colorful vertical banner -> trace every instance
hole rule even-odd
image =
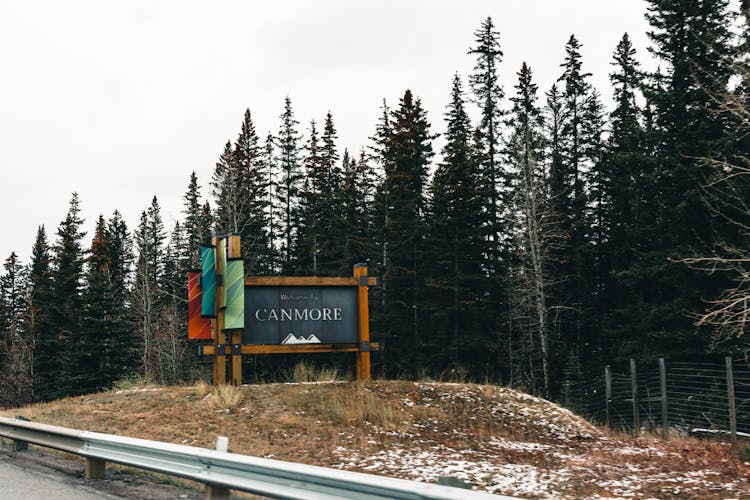
[[[202,317],[202,297],[200,285],[201,275],[201,271],[188,271],[188,340],[210,340],[212,337],[212,330],[211,319]]]
[[[225,330],[244,329],[245,298],[244,295],[244,263],[242,258],[228,260],[226,269],[224,275],[224,288],[226,292],[226,305],[224,326]]]
[[[204,317],[215,317],[216,313],[216,278],[215,255],[213,246],[201,246],[201,261],[202,267],[201,290],[202,303],[201,314]]]
[[[217,243],[216,251],[217,267],[217,273],[222,276],[218,278],[219,284],[219,292],[218,303],[219,309],[225,309],[227,304],[226,270],[227,268],[227,238],[220,238]]]

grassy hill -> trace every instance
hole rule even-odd
[[[728,444],[675,437],[667,443],[656,437],[631,438],[609,434],[555,404],[511,389],[486,385],[376,380],[366,384],[340,382],[255,385],[214,389],[204,384],[190,387],[132,387],[0,412],[4,416],[22,415],[31,420],[75,428],[209,448],[213,448],[217,436],[228,436],[231,452],[425,481],[435,481],[436,476],[456,476],[486,491],[531,498],[750,498],[750,463],[735,458]]]

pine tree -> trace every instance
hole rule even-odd
[[[250,111],[246,110],[240,134],[235,145],[232,164],[237,184],[236,211],[240,216],[232,230],[240,234],[242,247],[241,252],[246,264],[246,273],[255,274],[267,267],[267,253],[269,245],[269,236],[267,232],[267,223],[264,209],[267,199],[267,184],[265,167],[262,152],[251,116]]]
[[[193,170],[190,176],[188,188],[183,198],[184,202],[183,207],[187,257],[188,267],[192,268],[196,268],[200,267],[200,245],[210,236],[205,232],[199,189],[197,176]]]
[[[234,224],[239,218],[237,203],[238,194],[237,189],[237,181],[235,177],[236,172],[233,166],[233,151],[231,141],[227,141],[217,163],[215,165],[211,181],[211,192],[216,206],[214,219],[216,231],[220,233],[226,233],[234,230]]]
[[[185,285],[185,268],[181,263],[185,262],[187,246],[182,225],[177,220],[171,233],[169,243],[166,248],[164,258],[162,294],[164,299],[159,312],[159,321],[161,326],[154,337],[154,348],[157,367],[153,374],[159,382],[166,384],[174,384],[184,379],[188,370],[186,365],[187,343],[186,335],[187,327],[187,289]]]
[[[507,206],[503,194],[506,175],[499,161],[502,116],[501,101],[504,95],[498,76],[498,67],[502,60],[503,54],[499,42],[499,36],[491,17],[488,17],[474,33],[476,46],[470,49],[468,53],[477,56],[474,71],[468,78],[481,112],[481,120],[480,127],[484,141],[483,156],[486,160],[483,174],[485,179],[487,206],[487,228],[490,245],[488,267],[493,278],[497,280],[503,273],[501,261],[503,257],[502,239],[505,232],[502,222],[503,206]]]
[[[373,173],[369,164],[366,152],[362,149],[358,160],[351,157],[345,148],[342,158],[342,181],[340,197],[340,210],[342,221],[343,234],[341,237],[343,242],[342,251],[342,266],[339,271],[343,276],[354,264],[373,260],[376,256],[372,238],[372,225],[374,197],[374,184]]]
[[[11,407],[21,406],[30,402],[32,394],[32,364],[33,346],[30,340],[26,325],[28,301],[27,271],[21,264],[13,251],[3,265],[4,272],[0,277],[0,405]]]
[[[316,123],[313,119],[310,123],[309,139],[304,149],[305,155],[302,162],[305,174],[299,194],[299,205],[293,218],[296,222],[296,236],[294,246],[294,273],[302,275],[319,275],[318,261],[323,237],[323,202],[321,190],[321,186],[326,180],[326,174],[322,159]]]
[[[149,379],[158,377],[158,358],[155,351],[157,347],[156,340],[163,326],[162,312],[165,302],[163,285],[164,275],[164,242],[166,237],[157,199],[155,195],[148,209],[141,214],[140,222],[135,234],[136,257],[135,278],[133,293],[133,313],[136,330],[141,342],[141,364],[144,376]]]
[[[428,121],[419,99],[415,99],[408,89],[400,101],[400,107],[391,114],[391,126],[385,139],[384,178],[380,193],[387,193],[385,211],[387,218],[380,221],[388,250],[387,255],[388,259],[383,268],[384,281],[388,283],[388,303],[383,312],[383,338],[388,343],[389,355],[383,359],[386,374],[408,373],[415,374],[420,372],[424,366],[421,354],[423,338],[427,335],[420,329],[423,301],[420,295],[423,289],[423,266],[425,227],[425,191],[429,162],[433,154]]]
[[[120,213],[116,210],[108,221],[105,233],[105,237],[109,247],[109,270],[110,292],[112,299],[109,312],[112,322],[110,326],[111,332],[107,361],[108,382],[113,383],[137,372],[138,366],[138,341],[133,328],[131,305],[131,291],[133,264],[132,236]]]
[[[305,149],[306,153],[303,162],[305,173],[303,187],[300,193],[300,206],[297,219],[298,225],[297,272],[304,274],[309,273],[316,275],[336,275],[342,267],[342,222],[340,191],[342,181],[335,142],[336,132],[330,111],[326,117],[323,134],[319,139],[315,121],[311,122],[309,139]]]
[[[299,194],[303,177],[299,159],[300,149],[299,142],[301,138],[297,130],[298,123],[294,117],[290,98],[286,96],[284,110],[280,118],[282,122],[276,141],[278,148],[278,155],[277,160],[280,175],[278,181],[277,195],[280,210],[279,231],[281,238],[279,251],[280,253],[282,272],[289,272],[293,267],[293,253],[297,222],[294,215],[299,205]]]
[[[322,239],[320,243],[320,272],[329,275],[350,271],[350,269],[344,269],[343,254],[343,225],[342,202],[340,196],[340,192],[342,185],[342,170],[339,164],[339,156],[336,144],[337,134],[330,110],[326,115],[321,142],[321,160],[325,174],[324,182],[319,188],[323,211],[320,215],[322,222]]]
[[[663,355],[668,351],[683,358],[702,357],[708,342],[697,336],[687,312],[702,309],[702,296],[715,296],[725,285],[717,275],[699,274],[669,261],[709,253],[711,249],[717,224],[703,202],[700,187],[708,181],[698,159],[725,154],[729,139],[726,117],[714,112],[718,106],[713,97],[725,93],[730,75],[729,16],[726,0],[701,0],[693,2],[679,2],[675,0],[650,0],[647,17],[652,28],[648,35],[652,43],[651,52],[662,62],[662,72],[651,75],[646,97],[654,112],[655,148],[653,152],[654,165],[649,174],[649,191],[658,190],[658,197],[651,198],[649,220],[654,221],[652,226],[640,229],[649,236],[640,263],[629,271],[645,279],[644,272],[648,272],[649,286],[641,290],[643,326],[649,337],[641,337],[624,347],[622,357],[638,352],[646,359]]]
[[[53,328],[50,334],[56,338],[61,349],[57,354],[59,360],[44,368],[48,377],[56,379],[50,386],[50,392],[44,396],[53,399],[72,394],[78,394],[82,388],[74,385],[79,382],[70,376],[74,372],[73,355],[83,349],[82,326],[82,315],[83,307],[82,292],[85,258],[82,243],[85,233],[80,230],[84,221],[80,217],[80,208],[77,193],[73,193],[66,218],[61,223],[57,231],[58,239],[54,247],[54,265],[52,275],[54,300],[52,304],[51,313]]]
[[[280,216],[278,190],[278,183],[279,173],[274,148],[274,137],[271,133],[267,133],[262,156],[265,173],[265,180],[267,188],[267,199],[264,208],[264,214],[267,226],[265,230],[269,240],[267,249],[266,268],[262,270],[259,270],[259,274],[273,275],[280,269],[280,261],[278,247],[278,243],[281,237],[279,220]]]
[[[637,339],[644,328],[640,323],[638,311],[642,298],[637,295],[642,288],[638,274],[630,272],[643,260],[641,254],[650,237],[641,231],[642,227],[652,226],[653,222],[647,218],[651,212],[651,204],[657,200],[650,199],[648,186],[652,183],[648,175],[650,159],[647,146],[648,135],[643,124],[645,118],[637,99],[643,85],[642,76],[633,46],[626,32],[615,49],[610,77],[613,87],[615,108],[610,114],[610,131],[603,160],[600,166],[600,179],[602,198],[599,208],[601,215],[601,226],[607,237],[599,244],[599,259],[603,277],[601,309],[608,312],[601,334],[610,347],[609,360],[617,354],[614,346],[621,345],[624,339]]]
[[[565,87],[555,105],[559,107],[559,114],[554,115],[554,135],[551,139],[552,153],[550,171],[552,210],[562,237],[552,254],[554,263],[551,267],[552,276],[557,285],[552,291],[553,299],[567,314],[556,315],[555,328],[559,334],[563,349],[577,351],[585,346],[590,349],[590,338],[596,330],[593,321],[598,313],[590,309],[598,280],[598,268],[593,249],[597,224],[592,207],[596,206],[591,197],[598,190],[593,174],[601,157],[602,109],[598,95],[587,80],[590,74],[582,71],[581,45],[572,34],[565,47],[566,57],[562,65],[563,73],[559,80]],[[562,369],[562,363],[558,361],[556,372]]]
[[[62,359],[60,355],[63,345],[59,338],[54,334],[52,309],[54,299],[52,278],[51,255],[44,226],[39,226],[34,244],[32,248],[32,258],[29,274],[29,296],[25,322],[27,332],[33,355],[31,373],[33,384],[32,398],[36,401],[53,399],[58,375],[62,370]]]
[[[454,75],[450,101],[445,114],[447,129],[445,136],[446,143],[442,151],[442,161],[438,166],[430,186],[431,200],[429,215],[429,228],[424,255],[428,263],[426,309],[431,335],[423,341],[431,354],[430,361],[433,370],[456,369],[466,370],[477,377],[485,374],[476,369],[486,366],[495,342],[485,335],[481,325],[484,278],[482,266],[486,248],[480,231],[483,202],[479,166],[472,154],[472,129],[464,104],[464,95],[459,75]]]
[[[97,222],[87,261],[86,283],[83,298],[84,307],[80,343],[72,355],[74,361],[70,376],[74,383],[76,394],[84,394],[110,387],[115,375],[110,372],[109,359],[115,345],[118,326],[120,318],[114,318],[115,306],[115,292],[111,276],[112,260],[105,219],[100,215]]]
[[[386,332],[386,312],[389,306],[389,286],[388,277],[385,273],[389,260],[389,226],[390,222],[389,203],[389,183],[385,182],[386,176],[386,168],[390,161],[389,138],[391,134],[391,111],[384,98],[381,109],[382,111],[371,140],[370,157],[376,166],[374,178],[375,187],[374,191],[372,215],[373,252],[374,256],[372,270],[367,269],[380,277],[379,286],[373,290],[373,312],[372,317],[373,331]],[[381,349],[376,353],[377,365],[384,376],[385,358],[385,349]],[[387,333],[381,333],[381,341],[385,342],[387,338]]]

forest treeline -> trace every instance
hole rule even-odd
[[[648,0],[650,55],[637,54],[626,33],[614,49],[609,77],[614,103],[605,107],[581,56],[581,43],[573,34],[567,42],[556,83],[540,90],[528,63],[514,69],[504,66],[501,37],[492,18],[486,18],[466,41],[475,69],[468,75],[455,75],[447,88],[444,116],[428,116],[417,94],[407,89],[397,103],[384,102],[369,143],[356,151],[340,148],[333,114],[301,125],[295,117],[291,99],[286,97],[277,131],[261,138],[247,109],[237,138],[227,141],[205,186],[210,195],[204,200],[196,173],[188,176],[181,221],[165,228],[156,195],[133,229],[117,213],[99,217],[93,235],[84,235],[77,194],[54,235],[40,226],[28,265],[11,254],[0,276],[0,404],[16,404],[96,391],[134,374],[166,384],[205,376],[207,364],[186,341],[186,270],[199,265],[199,247],[212,231],[240,233],[247,275],[351,275],[353,264],[364,261],[381,283],[370,291],[372,335],[384,348],[373,355],[373,374],[386,377],[463,377],[509,384],[570,403],[585,377],[599,374],[603,366],[631,358],[699,360],[711,354],[747,353],[745,272],[750,216],[748,112],[750,28],[748,0],[734,13],[726,0]],[[292,362],[284,356],[257,358],[248,369],[255,378],[271,374]],[[514,71],[518,79],[512,89],[501,88],[499,74]],[[646,72],[638,63],[644,56],[658,59],[658,71]],[[344,367],[352,361],[341,355],[321,358]],[[434,149],[438,130],[442,138],[440,152]]]

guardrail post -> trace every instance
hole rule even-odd
[[[205,488],[204,499],[207,500],[230,500],[230,490],[224,487],[206,484]]]
[[[104,479],[105,477],[106,462],[100,460],[89,458],[87,457],[85,461],[85,480],[100,479]]]
[[[24,451],[28,450],[28,442],[14,439],[12,441],[12,451],[16,452],[19,451]]]
[[[230,500],[230,489],[225,487],[207,484],[205,486],[204,500]],[[228,452],[228,438],[223,436],[218,436],[216,442],[216,450],[224,453]]]
[[[25,441],[14,439],[12,439],[12,451],[16,452],[19,451],[27,451],[28,449],[29,443]],[[29,419],[21,415],[16,415],[15,418],[22,421],[30,421]]]

